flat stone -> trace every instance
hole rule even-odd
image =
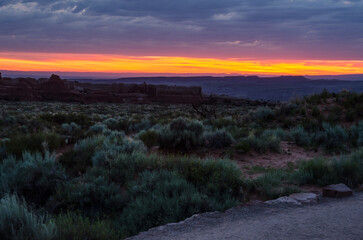
[[[353,195],[353,191],[343,183],[339,183],[341,184],[330,185],[324,188],[323,191],[323,196],[326,197],[335,197],[335,198],[351,196]]]
[[[263,203],[263,201],[257,200],[253,200],[248,202],[244,205],[249,206],[255,206],[259,205]]]
[[[297,201],[301,203],[317,203],[319,199],[318,195],[314,193],[294,193],[296,194],[291,194],[289,197],[296,200]]]
[[[298,201],[292,198],[285,196],[274,200],[270,200],[265,202],[267,204],[273,205],[278,204],[285,203],[289,203],[297,205],[301,205],[302,204]]]

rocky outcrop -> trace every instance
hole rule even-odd
[[[160,85],[136,84],[95,84],[74,82],[65,80],[56,75],[52,75],[49,79],[15,78],[0,78],[0,99],[7,100],[34,101],[59,101],[74,102],[91,103],[100,102],[121,103],[125,102],[142,103],[150,103],[154,102],[180,104],[201,104],[203,101],[202,91],[201,87],[183,87]]]
[[[353,191],[343,183],[339,183],[341,184],[330,185],[324,188],[323,191],[323,196],[326,197],[333,197],[337,198],[351,196],[353,195]]]

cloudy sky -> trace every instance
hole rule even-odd
[[[0,0],[0,69],[36,71],[49,70],[80,71],[185,73],[207,73],[277,73],[315,74],[363,73],[363,0],[167,0],[42,0],[38,1],[24,0]],[[224,64],[228,67],[219,67]]]

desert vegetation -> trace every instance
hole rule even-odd
[[[304,190],[306,184],[320,186],[342,182],[353,188],[363,184],[363,94],[344,91],[337,93],[324,92],[270,107],[259,105],[250,106],[212,105],[214,115],[207,116],[188,105],[151,104],[147,105],[123,104],[90,104],[43,102],[1,102],[0,117],[0,239],[24,239],[24,233],[31,239],[121,239],[159,225],[183,220],[195,214],[210,211],[222,211],[253,199],[267,200]],[[258,160],[262,155],[290,156],[285,146],[287,144],[313,156],[273,167],[267,164],[261,164]]]

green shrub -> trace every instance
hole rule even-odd
[[[120,130],[119,127],[119,120],[114,118],[109,118],[107,119],[103,122],[107,127],[108,128],[111,130]]]
[[[349,139],[352,145],[356,147],[360,147],[363,146],[363,121],[361,121],[356,125],[352,125],[349,129],[348,133],[349,137]]]
[[[234,140],[230,133],[228,132],[224,129],[219,129],[214,132],[207,132],[204,137],[207,141],[207,146],[211,148],[217,148],[217,149],[226,147],[230,146],[233,142]]]
[[[230,117],[224,117],[226,118],[221,118],[213,119],[211,122],[211,123],[213,127],[218,129],[223,128],[228,128],[234,126],[236,124],[234,120]]]
[[[13,156],[3,160],[3,161],[0,165],[0,194],[11,193],[16,193],[21,196],[24,196],[27,200],[37,204],[43,205],[47,200],[55,191],[58,185],[62,184],[65,180],[66,177],[64,171],[56,161],[55,156],[48,153],[46,153],[44,158],[39,154],[31,155],[30,153],[25,152],[20,160],[17,161]]]
[[[94,135],[103,133],[106,129],[108,129],[106,125],[105,124],[101,124],[100,123],[93,125],[89,128],[88,132],[90,135]]]
[[[79,125],[73,122],[69,123],[63,123],[61,126],[63,134],[70,135],[76,135],[79,131],[80,133],[81,127]]]
[[[363,149],[361,149],[357,151],[348,156],[342,156],[338,159],[333,160],[333,168],[339,182],[343,182],[349,186],[354,187],[359,186],[359,184],[363,183]]]
[[[281,129],[267,129],[269,130],[264,130],[258,137],[257,133],[256,135],[252,135],[245,139],[246,140],[248,141],[249,145],[253,148],[258,152],[262,153],[268,151],[266,150],[270,150],[276,152],[280,152],[280,145],[281,139],[285,137],[285,132]]]
[[[169,125],[165,126],[158,131],[158,141],[161,148],[168,149],[179,150],[183,151],[186,150],[190,150],[199,146],[203,145],[203,138],[204,126],[198,121],[189,121],[183,118],[179,118],[173,120]]]
[[[64,123],[69,123],[73,122],[81,126],[85,126],[86,127],[90,126],[91,122],[91,118],[87,115],[83,113],[58,113],[54,114],[50,113],[44,113],[44,114],[39,115],[40,119],[47,121],[51,123],[55,123],[60,125]]]
[[[258,195],[261,195],[265,200],[274,199],[294,193],[300,192],[301,190],[295,186],[287,185],[283,182],[287,180],[289,175],[285,172],[281,171],[272,171],[274,172],[269,172],[261,176],[256,179],[251,181],[250,185],[252,185],[252,189],[256,191]]]
[[[116,215],[122,211],[128,200],[126,193],[122,191],[120,187],[103,176],[96,176],[92,174],[88,175],[87,174],[80,179],[75,179],[73,182],[69,183],[58,189],[56,193],[51,200],[53,204],[58,206],[63,209],[70,210],[77,210],[82,212],[82,214],[93,218],[108,215]],[[62,203],[60,205],[56,203]]]
[[[105,137],[101,136],[97,136],[95,137],[89,138],[82,140],[74,145],[74,149],[68,152],[67,152],[60,156],[59,161],[66,169],[68,173],[72,175],[76,175],[86,172],[87,168],[92,165],[91,159],[94,154],[102,145]]]
[[[138,137],[139,137],[140,140],[149,148],[158,144],[158,135],[156,131],[154,130],[149,130],[145,131],[141,131]]]
[[[51,152],[56,150],[65,143],[61,136],[57,134],[53,133],[35,133],[33,134],[19,135],[15,135],[11,137],[5,144],[7,153],[11,155],[15,155],[16,157],[20,157],[25,150],[32,153],[49,151]]]
[[[169,158],[164,160],[163,167],[168,169],[177,171],[190,182],[192,183],[208,196],[212,196],[218,199],[222,202],[227,198],[234,197],[239,197],[241,193],[242,179],[242,173],[236,164],[232,161],[219,159],[220,160],[210,159],[205,159],[203,160],[195,158]]]
[[[249,143],[248,138],[243,138],[245,139],[241,139],[234,147],[237,151],[241,153],[245,153],[249,152],[252,148],[250,142]]]
[[[295,142],[298,146],[304,146],[304,147],[312,145],[311,144],[311,138],[312,138],[308,132],[301,126],[298,126],[290,130],[290,139]]]
[[[326,150],[345,151],[346,149],[346,144],[348,140],[348,135],[344,128],[341,128],[343,127],[337,125],[333,126],[329,124],[325,123],[323,123],[323,131],[317,134],[317,141],[322,143],[324,147]]]
[[[253,121],[263,122],[264,121],[271,120],[275,117],[275,113],[274,112],[271,108],[265,107],[259,107],[255,110],[250,112],[249,114]]]
[[[138,181],[133,184],[131,190],[133,197],[132,201],[124,211],[121,217],[121,224],[124,228],[124,232],[131,234],[135,234],[141,231],[157,226],[172,222],[176,222],[191,216],[196,213],[208,211],[214,209],[214,202],[199,193],[197,189],[191,184],[174,172],[170,172],[163,170],[155,172],[146,171],[142,173]]]
[[[92,164],[95,166],[108,165],[116,159],[119,155],[123,153],[130,154],[135,151],[142,152],[146,152],[146,149],[144,145],[141,141],[135,140],[129,138],[117,137],[110,135],[104,139],[102,145],[97,150],[92,157]]]
[[[120,233],[113,228],[110,221],[100,220],[95,220],[93,221],[88,218],[81,215],[70,212],[57,216],[55,220],[58,230],[57,235],[57,239],[62,240],[70,240],[68,239],[77,240],[117,240],[121,239]]]
[[[128,130],[130,132],[140,132],[140,131],[149,129],[153,126],[152,125],[151,121],[147,119],[143,119],[143,120],[139,122],[135,122],[129,125]]]
[[[299,105],[295,103],[290,103],[292,102],[285,104],[284,104],[280,107],[279,112],[279,114],[284,116],[292,114],[296,112],[299,107]]]
[[[314,158],[314,159],[307,161],[301,163],[296,173],[294,173],[292,177],[296,180],[298,184],[302,185],[305,184],[317,184],[323,186],[333,183],[337,182],[337,177],[332,166],[329,161],[323,158]]]
[[[34,213],[31,208],[29,208],[25,202],[20,200],[14,195],[5,195],[0,201],[0,238],[4,240],[34,239],[39,240],[47,240],[54,239],[56,235],[56,227],[54,222],[50,221],[48,217],[39,215]]]

